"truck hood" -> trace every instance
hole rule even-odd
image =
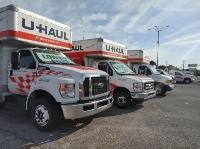
[[[47,67],[51,70],[53,70],[57,72],[61,72],[66,74],[67,76],[71,76],[72,78],[77,77],[75,78],[79,78],[79,76],[89,77],[94,76],[106,75],[107,76],[108,74],[106,72],[99,70],[95,68],[86,67],[82,66],[74,65],[61,65],[49,64],[51,65],[47,64],[49,65],[42,65],[46,67]]]
[[[172,77],[168,75],[163,75],[159,74],[161,75],[152,75],[153,80],[156,82],[164,83],[164,85],[167,80],[172,80]]]
[[[142,83],[147,82],[153,82],[155,81],[151,78],[143,75],[124,75],[121,77],[126,78],[133,80],[137,82],[144,82]]]

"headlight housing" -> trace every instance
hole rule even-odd
[[[142,92],[143,88],[143,87],[142,83],[136,82],[137,83],[133,83],[133,90],[136,92]]]
[[[59,91],[62,97],[65,98],[69,97],[70,98],[74,98],[75,96],[75,84],[60,84]]]
[[[167,80],[165,82],[168,86],[171,82],[172,84],[172,80]]]

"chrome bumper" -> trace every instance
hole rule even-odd
[[[156,96],[156,91],[149,91],[151,92],[137,93],[131,93],[131,97],[134,99],[148,99],[152,98]]]
[[[112,106],[113,101],[112,96],[109,97],[102,100],[96,101],[90,103],[78,104],[65,105],[61,105],[61,106],[63,113],[65,119],[76,119],[86,117],[97,114],[98,113],[99,113],[108,109]]]

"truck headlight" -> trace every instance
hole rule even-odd
[[[133,90],[136,92],[142,92],[143,87],[142,83],[133,83]]]
[[[64,98],[69,97],[70,98],[74,98],[75,96],[75,84],[60,84],[59,90],[62,97]]]
[[[172,84],[172,80],[167,80],[165,82],[168,86],[171,82]]]

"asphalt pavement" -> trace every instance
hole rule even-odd
[[[163,97],[157,97],[146,101],[140,106],[131,105],[126,109],[119,109],[114,107],[109,110],[92,117],[74,121],[66,120],[60,124],[59,128],[52,132],[41,132],[34,128],[29,118],[24,111],[24,100],[20,98],[10,98],[3,109],[0,109],[0,149],[19,148],[56,148],[58,149],[63,148],[82,148],[80,149],[89,148],[100,148],[104,149],[109,148],[137,148],[141,149],[146,148],[151,149],[162,148],[166,149],[167,148],[192,148],[196,149],[200,148],[200,82],[187,85],[183,84],[178,84],[173,91],[169,92]]]

